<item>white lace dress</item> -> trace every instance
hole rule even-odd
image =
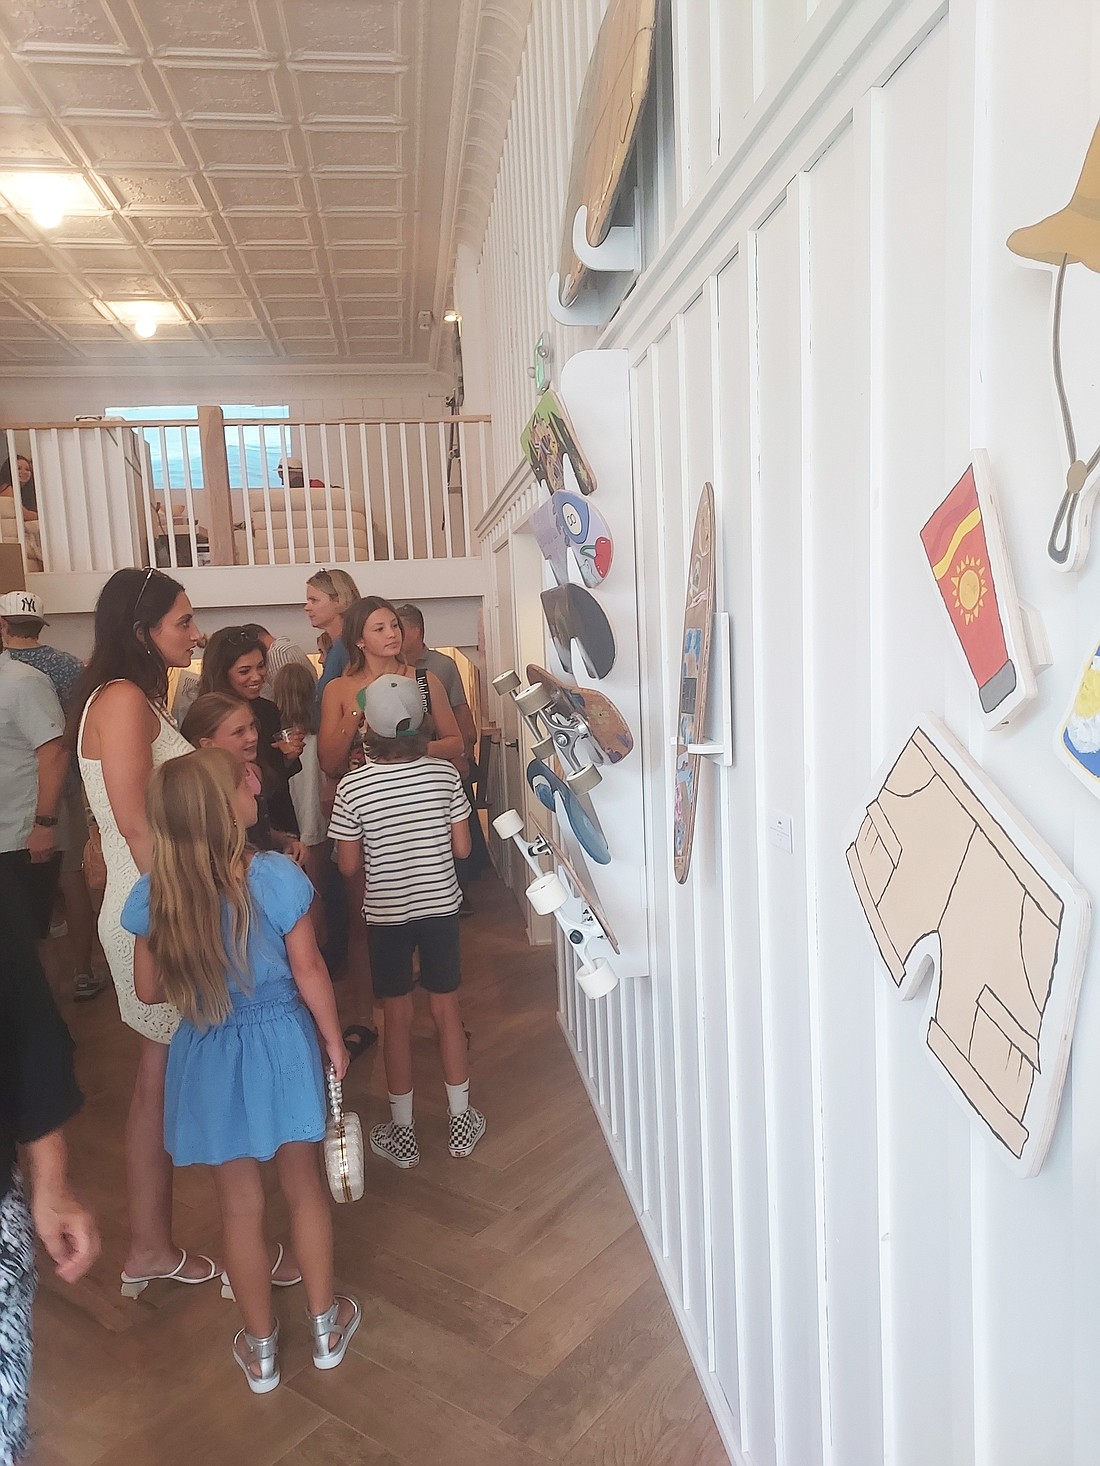
[[[89,699],[80,723],[77,743],[79,767],[90,809],[99,828],[107,878],[104,898],[98,921],[99,937],[110,967],[122,1021],[144,1036],[167,1045],[180,1019],[176,1009],[170,1004],[143,1005],[137,998],[134,987],[134,937],[122,928],[119,920],[123,906],[139,875],[127,842],[119,830],[107,794],[101,763],[82,754],[86,714],[101,689]],[[192,751],[190,744],[161,710],[154,707],[161,726],[151,746],[153,767]]]

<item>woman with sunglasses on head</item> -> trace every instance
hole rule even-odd
[[[192,1284],[214,1280],[220,1269],[208,1256],[190,1256],[172,1240],[172,1163],[163,1145],[164,1081],[169,1041],[180,1019],[170,1004],[143,1005],[136,997],[133,978],[134,938],[120,926],[121,909],[140,874],[150,869],[151,839],[145,808],[145,791],[153,768],[191,749],[166,712],[169,667],[186,668],[201,636],[183,586],[158,570],[123,569],[110,576],[95,607],[93,651],[70,708],[69,736],[75,748],[88,802],[100,832],[108,879],[97,926],[116,990],[122,1020],[140,1036],[138,1067],[125,1136],[130,1242],[122,1277],[124,1293],[157,1278]]]
[[[348,609],[360,598],[358,588],[350,575],[338,569],[322,569],[308,579],[306,585],[305,611],[310,623],[318,633],[318,647],[324,667],[316,691],[317,706],[320,708],[325,687],[336,677],[342,675],[348,664],[348,650],[342,638],[343,618]]]
[[[258,735],[256,761],[261,771],[262,787],[273,827],[294,837],[295,849],[283,852],[300,861],[301,852],[297,844],[299,829],[289,786],[289,779],[301,770],[300,756],[304,745],[304,735],[298,730],[283,730],[278,706],[261,695],[266,676],[266,653],[256,633],[248,627],[227,627],[216,632],[210,637],[204,656],[198,695],[217,693],[246,702],[255,719]]]

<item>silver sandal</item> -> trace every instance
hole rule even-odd
[[[233,1340],[233,1358],[244,1373],[251,1392],[258,1394],[265,1394],[275,1389],[280,1383],[281,1377],[277,1354],[279,1327],[277,1320],[271,1335],[261,1338],[250,1335],[242,1327]],[[250,1358],[243,1357],[238,1347],[242,1339],[250,1352]],[[259,1375],[254,1374],[251,1367],[254,1363],[259,1365]]]
[[[330,1309],[319,1315],[306,1314],[313,1337],[313,1363],[316,1368],[324,1370],[332,1369],[339,1365],[343,1359],[351,1338],[361,1322],[361,1307],[355,1299],[346,1295],[336,1295]],[[345,1325],[338,1324],[339,1304],[346,1301],[351,1304],[354,1310],[351,1318]],[[329,1337],[334,1334],[339,1336],[339,1341],[334,1349],[329,1346]]]

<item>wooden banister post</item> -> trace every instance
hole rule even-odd
[[[202,464],[211,565],[232,565],[236,563],[231,499],[223,413],[220,407],[198,406],[200,448]]]

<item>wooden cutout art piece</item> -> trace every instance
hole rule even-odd
[[[573,248],[573,222],[582,204],[587,207],[586,236],[589,244],[596,247],[606,239],[650,85],[653,66],[657,0],[610,0],[589,62],[577,112],[563,221],[559,265],[559,299],[565,307],[576,302],[587,272]]]
[[[689,749],[702,740],[706,712],[711,642],[715,608],[715,524],[713,487],[707,481],[700,496],[689,560],[682,638],[676,737],[677,747],[674,775],[673,857],[675,878],[682,885],[686,880],[690,869],[702,755]]]
[[[1037,693],[1021,610],[997,512],[987,454],[978,450],[961,478],[922,528],[921,540],[949,620],[975,683],[986,726],[994,727],[1004,723]]]
[[[926,717],[879,779],[846,854],[850,873],[877,950],[903,1000],[915,997],[930,975],[933,979],[923,1027],[927,1049],[954,1094],[982,1123],[1017,1174],[1034,1175],[1041,1166],[1055,1127],[1068,1060],[1090,921],[1090,898],[1063,864],[936,718]]]
[[[593,494],[597,486],[595,476],[581,450],[564,406],[553,391],[548,390],[542,394],[531,418],[521,435],[521,447],[537,482],[543,484],[552,494],[564,491],[569,487],[565,473],[566,462],[570,465],[578,490],[585,495]]]
[[[1087,556],[1091,513],[1099,482],[1094,473],[1100,462],[1100,443],[1086,459],[1080,456],[1062,367],[1061,332],[1066,267],[1077,262],[1100,274],[1100,124],[1093,134],[1075,190],[1067,207],[1033,225],[1015,230],[1008,238],[1007,247],[1023,259],[1053,268],[1056,272],[1053,298],[1052,337],[1054,384],[1066,443],[1068,462],[1065,488],[1048,541],[1047,555],[1057,568],[1068,571],[1078,568]]]
[[[1057,730],[1055,741],[1056,753],[1094,794],[1100,798],[1100,645],[1094,645],[1076,685],[1073,699]]]
[[[541,592],[541,601],[555,651],[565,671],[573,676],[572,645],[574,640],[579,644],[583,661],[590,676],[598,680],[607,676],[615,663],[615,644],[613,632],[606,615],[598,603],[585,588],[569,582]]]

